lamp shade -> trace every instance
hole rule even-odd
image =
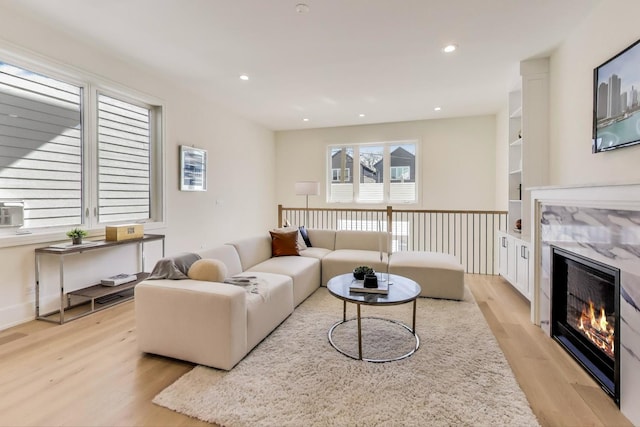
[[[295,191],[296,195],[319,195],[320,187],[319,182],[315,181],[300,181],[295,183]]]

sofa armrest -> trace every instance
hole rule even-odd
[[[245,289],[228,284],[190,280],[146,280],[137,285],[135,289],[135,308],[138,346],[141,351],[175,358],[222,369],[229,370],[244,357],[247,351],[247,330],[246,293]]]

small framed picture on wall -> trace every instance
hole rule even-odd
[[[180,191],[207,191],[207,151],[202,149],[181,145],[180,148]]]

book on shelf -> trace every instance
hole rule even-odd
[[[357,280],[353,282],[350,286],[350,291],[360,293],[370,293],[387,295],[389,290],[388,285],[388,281],[383,281],[385,282],[378,281],[378,288],[368,288],[364,287],[364,281]]]
[[[101,280],[101,284],[105,286],[116,286],[131,282],[137,280],[137,275],[133,274],[127,274],[123,273],[117,275],[106,278]]]

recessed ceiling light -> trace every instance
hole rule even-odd
[[[365,117],[365,114],[364,113],[360,113],[359,116],[360,117]]]
[[[245,74],[241,74],[239,78],[244,81],[248,81],[249,80],[249,76]]]
[[[303,3],[300,3],[295,6],[296,13],[303,14],[308,12],[309,11],[309,7],[308,5]]]
[[[441,107],[436,107],[435,106],[434,111],[441,111]]]
[[[444,53],[450,53],[454,52],[457,48],[457,45],[455,44],[449,44],[442,49]]]
[[[309,120],[309,118],[303,118],[304,123],[305,122],[308,122]]]

